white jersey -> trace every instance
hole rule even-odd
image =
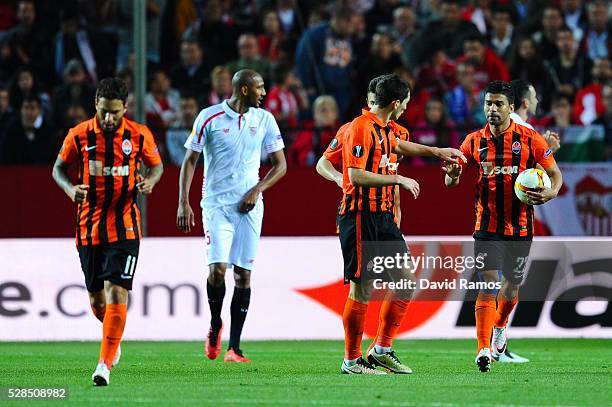
[[[509,117],[516,123],[528,128],[532,130],[535,130],[533,126],[522,119],[516,112],[512,112]]]
[[[244,114],[240,114],[231,109],[226,101],[219,104],[203,109],[196,118],[192,131],[184,145],[188,149],[198,152],[203,152],[205,177],[202,190],[203,196],[201,203],[202,208],[207,209],[230,205],[237,205],[244,197],[247,192],[258,183],[262,146],[267,154],[284,149],[284,143],[278,126],[272,114],[264,109],[251,107]]]

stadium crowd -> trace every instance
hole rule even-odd
[[[183,144],[200,109],[221,102],[231,94],[231,77],[238,69],[251,68],[261,73],[266,84],[265,108],[273,113],[282,129],[289,165],[313,166],[343,122],[354,118],[365,104],[367,84],[374,76],[394,72],[408,81],[412,89],[411,100],[400,122],[409,129],[413,140],[424,144],[457,147],[468,132],[486,124],[482,106],[484,86],[492,80],[526,79],[534,85],[540,101],[537,114],[529,119],[536,128],[555,129],[564,145],[564,129],[575,125],[603,127],[603,154],[588,160],[612,160],[612,5],[606,0],[336,0],[146,0],[147,42],[147,92],[145,97],[146,121],[153,132],[166,162],[180,164],[184,155]],[[95,86],[101,78],[117,74],[132,88],[134,59],[131,0],[63,0],[59,1],[25,0],[0,3],[0,164],[51,164],[69,128],[94,115]],[[133,116],[133,103],[128,102],[128,117]]]

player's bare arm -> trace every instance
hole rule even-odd
[[[342,173],[336,170],[332,163],[323,156],[317,161],[316,169],[319,175],[328,180],[335,182],[341,189],[343,181]]]
[[[287,166],[283,150],[270,153],[269,157],[272,167],[267,173],[264,178],[247,193],[239,205],[239,210],[244,213],[251,211],[255,206],[260,194],[272,186],[286,174]]]
[[[544,169],[549,177],[551,181],[551,188],[542,187],[538,192],[532,191],[527,191],[526,194],[534,205],[538,205],[543,204],[556,197],[558,194],[563,182],[561,172],[556,163],[555,163],[549,167]]]
[[[201,153],[188,149],[187,150],[181,166],[179,182],[179,198],[176,223],[178,228],[185,233],[191,232],[191,228],[195,226],[195,220],[194,213],[189,203],[189,194],[190,188],[197,163]]]
[[[137,179],[136,187],[138,188],[139,192],[145,195],[148,195],[152,193],[154,187],[159,181],[163,173],[163,164],[161,163],[152,167],[148,168],[146,176],[144,178],[139,175]]]
[[[401,204],[400,193],[400,189],[398,185],[395,186],[394,197],[395,215],[398,228],[400,227],[401,223]]]
[[[462,173],[462,167],[460,164],[452,163],[448,163],[442,168],[445,173],[445,186],[450,187],[454,187],[458,185],[460,180],[460,177]]]
[[[348,171],[350,182],[354,185],[368,187],[378,187],[383,186],[396,185],[406,190],[411,192],[415,199],[418,197],[420,190],[419,184],[416,180],[402,176],[397,174],[391,175],[376,174],[362,169],[354,168],[349,168]]]
[[[398,144],[394,151],[398,154],[405,156],[437,157],[446,162],[458,163],[461,160],[466,163],[468,161],[460,150],[453,148],[441,148],[424,145],[408,141],[399,140]]]
[[[70,198],[73,202],[82,203],[87,199],[87,193],[89,189],[89,185],[85,184],[74,185],[70,180],[68,173],[69,164],[67,163],[58,156],[54,164],[52,174],[53,178],[58,185]]]

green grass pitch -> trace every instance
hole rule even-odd
[[[513,351],[531,359],[531,363],[516,365],[494,363],[490,373],[479,373],[474,363],[475,340],[415,340],[395,341],[398,356],[415,371],[413,375],[393,375],[378,377],[341,375],[339,370],[343,354],[341,341],[289,341],[245,342],[242,347],[254,361],[250,364],[226,364],[220,358],[214,361],[206,360],[199,342],[124,342],[122,362],[112,371],[110,387],[98,388],[92,387],[91,376],[96,364],[99,344],[91,342],[28,343],[0,343],[0,387],[68,387],[69,402],[75,405],[161,405],[172,406],[187,405],[226,406],[230,405],[289,406],[390,406],[394,405],[413,406],[609,406],[612,402],[612,340],[598,339],[546,339],[511,340]],[[4,399],[0,404],[33,405],[56,405],[57,401],[23,401],[8,403]]]

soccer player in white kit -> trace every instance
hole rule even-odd
[[[204,153],[204,179],[201,203],[209,269],[207,292],[211,315],[211,324],[205,344],[205,351],[209,359],[217,358],[221,350],[221,336],[222,328],[221,311],[225,290],[225,273],[228,265],[233,265],[235,287],[231,305],[231,322],[229,346],[224,358],[225,362],[249,362],[240,349],[240,338],[250,301],[250,277],[256,255],[261,230],[264,208],[261,193],[277,182],[286,173],[286,162],[283,150],[284,144],[279,128],[272,114],[259,107],[266,93],[261,75],[253,70],[246,69],[236,72],[232,79],[233,93],[230,99],[204,109],[197,116],[192,131],[185,144],[187,150],[181,168],[179,184],[179,202],[177,214],[177,227],[187,233],[195,225],[194,214],[189,204],[189,190],[200,153]],[[262,147],[268,155],[272,166],[263,179],[259,180],[259,172]]]

